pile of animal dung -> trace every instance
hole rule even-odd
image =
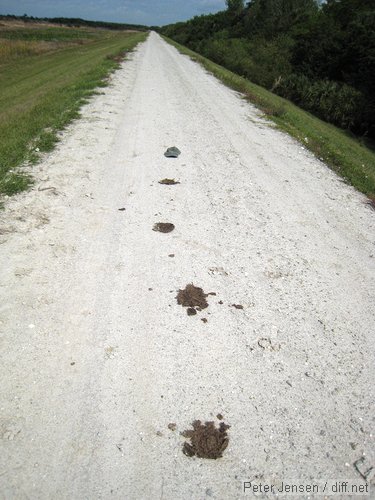
[[[173,185],[180,184],[180,182],[173,179],[166,178],[159,181],[159,184],[168,185]]]
[[[178,304],[188,308],[186,313],[189,315],[194,315],[198,311],[200,311],[208,307],[208,303],[206,298],[209,294],[204,293],[203,289],[195,286],[193,284],[189,284],[182,290],[180,289],[176,298]]]
[[[154,224],[153,230],[158,232],[167,233],[172,232],[175,228],[174,224],[170,223],[164,223],[161,222]]]
[[[190,439],[190,443],[185,442],[183,448],[183,452],[186,456],[191,457],[196,456],[200,458],[213,459],[217,459],[222,457],[223,453],[227,447],[229,442],[229,438],[226,431],[231,427],[223,422],[220,423],[219,428],[216,427],[214,422],[207,422],[204,424],[199,420],[197,420],[192,423],[193,430],[185,430],[182,434],[183,437]]]

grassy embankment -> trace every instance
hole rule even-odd
[[[282,98],[218,65],[206,58],[166,37],[162,37],[169,43],[174,46],[182,53],[189,56],[231,88],[241,92],[281,129],[287,132],[300,141],[318,157],[324,160],[328,165],[348,182],[360,191],[368,196],[374,207],[375,201],[375,153],[364,144],[344,131],[323,121]]]
[[[94,91],[96,87],[105,85],[105,77],[118,66],[120,60],[141,41],[146,38],[147,33],[116,32],[104,30],[38,26],[28,27],[15,27],[1,25],[0,31],[0,194],[13,194],[26,188],[33,181],[18,168],[26,162],[37,162],[39,152],[51,151],[57,141],[57,131],[61,130],[72,120],[78,116],[80,107]]]

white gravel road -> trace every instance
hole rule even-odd
[[[0,319],[1,336],[0,499],[232,499],[252,497],[251,489],[243,493],[243,481],[278,485],[294,482],[309,484],[335,479],[374,484],[374,378],[375,214],[362,197],[296,142],[264,120],[259,112],[153,33],[111,78],[111,85],[84,107],[81,119],[66,130],[57,149],[32,170],[36,180],[35,188],[8,201],[1,216],[0,253],[1,276]],[[220,460],[210,460],[184,456],[182,433],[195,419],[216,421],[219,412],[229,426],[229,445]],[[190,282],[218,295],[208,297],[209,307],[191,318],[176,300],[177,291]],[[166,235],[151,230],[155,222],[173,222],[177,228]],[[163,154],[168,146],[176,146],[183,152],[178,159],[166,159]],[[165,187],[157,182],[164,177],[175,178],[181,184]]]

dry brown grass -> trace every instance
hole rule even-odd
[[[6,63],[11,61],[17,58],[27,56],[43,53],[44,51],[43,42],[27,42],[19,40],[14,40],[0,39],[0,63]]]
[[[49,27],[56,27],[56,24],[50,23],[47,21],[30,22],[30,21],[26,22],[21,20],[16,20],[2,19],[0,22],[0,26],[2,29],[27,28],[33,28],[37,29]]]
[[[56,51],[67,47],[79,44],[80,45],[85,42],[81,40],[76,40],[73,42],[45,41],[34,41],[12,40],[0,38],[0,65],[8,63],[18,58],[43,54]]]

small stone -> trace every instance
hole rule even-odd
[[[165,157],[172,158],[177,158],[181,153],[181,152],[177,147],[173,146],[173,147],[168,148],[164,154]]]

